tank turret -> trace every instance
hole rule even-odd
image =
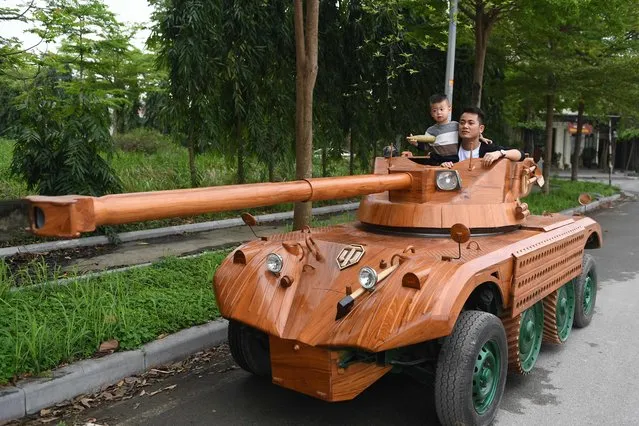
[[[235,361],[248,372],[269,378],[275,384],[328,401],[351,400],[389,371],[406,373],[418,379],[435,382],[435,405],[442,424],[490,424],[495,417],[504,388],[507,369],[523,375],[533,369],[542,342],[557,344],[565,342],[573,326],[584,327],[592,320],[597,289],[594,260],[584,250],[601,246],[601,229],[595,221],[584,216],[531,215],[523,199],[535,185],[544,185],[541,172],[532,159],[515,162],[503,159],[485,168],[478,159],[459,162],[450,169],[423,165],[422,157],[376,158],[374,174],[357,176],[103,196],[27,197],[32,232],[38,235],[76,237],[99,226],[227,210],[245,209],[285,202],[362,197],[356,223],[296,231],[262,238],[235,248],[217,269],[213,285],[219,310],[229,321],[229,345]]]

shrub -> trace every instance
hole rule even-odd
[[[126,152],[139,152],[147,154],[153,154],[164,147],[166,147],[170,142],[167,137],[156,130],[145,128],[138,128],[127,133],[114,135],[115,144],[117,149]]]

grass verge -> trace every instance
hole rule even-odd
[[[546,195],[541,192],[535,192],[530,194],[525,200],[529,207],[531,214],[542,214],[544,211],[549,212],[557,212],[572,208],[579,207],[578,198],[581,193],[588,193],[595,199],[599,197],[607,197],[619,193],[620,189],[615,186],[609,186],[605,184],[597,182],[573,181],[557,179],[550,179],[550,194]]]
[[[196,258],[184,259],[170,258],[147,267],[90,278],[81,278],[66,285],[49,284],[20,291],[10,291],[10,278],[4,275],[0,284],[0,385],[25,375],[37,375],[65,363],[92,356],[104,340],[117,339],[122,350],[133,349],[155,339],[162,334],[170,333],[214,319],[219,316],[211,286],[214,271],[229,251],[216,251]]]

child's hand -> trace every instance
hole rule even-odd
[[[441,164],[441,167],[449,168],[449,169],[453,167],[453,162],[445,162]]]
[[[409,142],[409,143],[415,146],[417,146],[418,142],[417,143],[417,138],[411,134],[405,139]]]
[[[484,137],[484,136],[480,134],[480,141],[482,141],[482,142],[487,144],[491,144],[494,142],[490,139],[488,139]]]

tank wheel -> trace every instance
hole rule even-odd
[[[494,420],[504,391],[507,373],[507,344],[506,335],[501,321],[494,315],[479,311],[466,311],[461,313],[451,334],[445,338],[438,359],[435,377],[435,401],[437,414],[442,424],[447,425],[469,424],[478,425],[488,425]]]
[[[590,254],[585,254],[583,258],[582,274],[574,280],[575,286],[575,312],[573,325],[578,328],[586,327],[591,321],[593,316],[597,293],[597,276],[594,258]]]
[[[270,354],[268,336],[264,333],[247,325],[233,320],[229,320],[228,333],[228,340],[231,353],[234,360],[241,368],[251,373],[261,377],[271,377]]]
[[[570,281],[545,298],[543,299],[544,313],[544,322],[543,341],[547,343],[553,343],[560,344],[566,341],[572,328],[575,309],[575,298],[573,281]]]
[[[544,313],[543,302],[540,301],[513,318],[509,318],[503,319],[504,325],[508,338],[508,352],[509,356],[508,363],[510,371],[520,374],[526,374],[530,372],[534,366],[541,348],[544,323]]]

